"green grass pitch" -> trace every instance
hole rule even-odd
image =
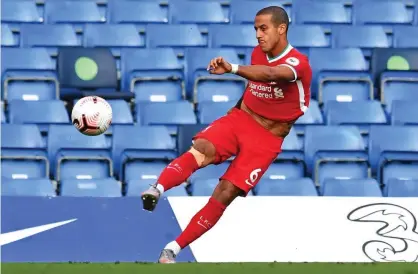
[[[84,263],[52,263],[48,264],[44,263],[2,263],[1,268],[1,274],[64,274],[84,273],[93,274],[155,274],[159,273],[172,274],[252,274],[306,274],[400,274],[418,274],[418,263],[381,263],[359,264],[308,263],[215,263],[211,264],[205,263],[183,263],[168,265],[137,263],[110,263],[106,264]]]

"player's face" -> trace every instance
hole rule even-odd
[[[278,44],[281,36],[285,35],[286,29],[286,25],[284,24],[277,26],[274,25],[271,19],[272,15],[260,15],[255,17],[255,25],[254,27],[256,31],[256,37],[260,46],[263,51],[267,53],[272,51]]]

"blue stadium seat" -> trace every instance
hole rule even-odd
[[[339,26],[333,27],[332,34],[333,32],[333,47],[340,48],[361,48],[366,56],[371,57],[371,50],[374,48],[387,48],[391,46],[391,45],[385,31],[384,27],[376,25],[377,26]]]
[[[179,1],[173,1],[170,5],[170,22],[176,24],[224,24],[229,22],[228,14],[224,14],[221,3],[217,2],[213,2]]]
[[[194,102],[198,104],[208,102],[237,102],[242,96],[246,87],[246,84],[243,78],[240,78],[231,76],[221,77],[202,76],[195,79],[198,81],[194,89]]]
[[[199,122],[203,124],[209,124],[211,123],[222,116],[226,115],[227,111],[229,110],[236,105],[236,101],[229,101],[227,102],[205,102],[199,103],[199,107],[198,114]]]
[[[410,11],[412,11],[413,17],[414,17],[413,22],[414,25],[418,25],[418,18],[417,5],[415,4],[412,10],[411,8]],[[407,1],[409,0],[404,0]]]
[[[247,49],[255,47],[258,44],[257,41],[254,28],[252,25],[232,25],[222,26],[214,25],[210,27],[210,44],[212,48],[235,48],[238,54],[245,54]]]
[[[51,125],[49,129],[48,138],[48,157],[50,161],[52,173],[55,179],[59,181],[62,179],[87,179],[106,178],[113,175],[112,168],[112,160],[110,156],[109,148],[104,135],[95,136],[93,137],[84,135],[77,131],[73,125]]]
[[[156,181],[162,171],[168,164],[166,161],[162,161],[156,160],[158,161],[134,161],[126,163],[123,177],[125,181],[131,180],[142,179],[146,180],[147,179]]]
[[[400,27],[395,27],[394,29],[393,46],[396,48],[418,48],[418,28],[415,26],[404,26]]]
[[[385,71],[380,76],[380,95],[382,103],[386,106],[387,113],[391,113],[391,108],[393,100],[399,100],[418,101],[418,72],[414,71]]]
[[[1,196],[25,196],[52,197],[56,196],[55,190],[50,180],[46,179],[8,179],[2,178],[1,187]]]
[[[86,47],[106,47],[110,48],[114,56],[120,56],[120,50],[123,48],[138,48],[145,47],[145,39],[143,33],[139,33],[135,26],[136,25],[128,24],[113,25],[109,24],[88,24],[85,26],[83,44]]]
[[[418,125],[418,100],[416,101],[396,100],[392,102],[391,123],[393,125]]]
[[[167,128],[163,126],[145,126],[115,125],[113,129],[113,135],[112,156],[114,164],[114,172],[122,181],[126,166],[128,163],[140,160],[151,159],[172,160],[177,156],[175,144],[171,138]],[[135,135],[135,139],[131,137]]]
[[[174,24],[170,25],[151,25],[147,26],[147,47],[154,48],[169,47],[174,48],[179,56],[184,56],[184,52],[185,48],[190,47],[207,47],[208,43],[207,40],[207,36],[201,32],[197,24]],[[164,35],[160,34],[164,33]]]
[[[112,125],[121,124],[132,124],[134,123],[133,118],[129,104],[129,103],[123,100],[119,100],[115,99],[116,100],[107,100],[107,101],[110,105],[112,109]]]
[[[126,192],[126,196],[140,196],[143,191],[147,190],[150,186],[150,185],[155,183],[155,179],[133,179],[135,180],[131,180],[127,181]],[[181,185],[164,192],[163,195],[167,197],[188,196],[188,194],[184,185]]]
[[[198,179],[194,181],[190,188],[192,195],[193,196],[210,196],[212,195],[214,190],[218,184],[219,183],[219,179],[215,178],[210,178],[212,179]]]
[[[328,27],[333,24],[351,24],[351,16],[347,11],[344,5],[344,1],[338,1],[334,2],[328,1],[316,1],[294,0],[292,3],[293,9],[294,19],[295,17],[294,23],[307,25],[308,24],[314,24]]]
[[[353,10],[353,20],[355,24],[367,24],[384,25],[407,24],[412,24],[412,18],[408,15],[408,11],[406,5],[399,1],[380,1],[378,5],[372,1],[356,1]]]
[[[323,28],[319,26],[309,25],[291,25],[289,28],[288,37],[289,43],[294,47],[306,54],[310,48],[315,48],[330,47],[330,42],[326,36]]]
[[[210,60],[218,56],[222,56],[231,63],[239,64],[240,62],[237,52],[233,49],[220,49],[210,48],[208,49],[192,48],[187,50],[186,54],[187,60],[187,91],[193,91],[193,96],[194,102],[198,103],[208,101],[219,101],[238,100],[241,96],[245,87],[245,81],[243,78],[232,75],[212,75],[208,73],[207,68]]]
[[[3,51],[3,47],[18,47],[19,45],[19,39],[13,34],[12,30],[8,25],[2,24],[1,25],[1,46]]]
[[[159,23],[161,24],[168,23],[168,10],[157,1],[127,1],[121,0],[119,1],[112,1],[109,5],[109,19],[110,23],[115,24],[134,24],[138,26],[143,26],[147,24],[154,23]]]
[[[105,179],[79,180],[71,179],[62,180],[61,185],[60,196],[83,197],[122,197],[121,184],[113,178],[107,178]]]
[[[184,96],[184,76],[183,67],[177,58],[174,50],[170,48],[160,48],[158,49],[126,49],[122,50],[121,55],[122,90],[135,93],[135,98],[136,102],[146,101],[151,102],[157,102],[176,101],[181,100]]]
[[[373,126],[370,128],[369,141],[369,146],[368,150],[369,154],[369,159],[372,170],[377,176],[378,180],[384,184],[389,179],[396,175],[396,170],[392,170],[391,173],[383,171],[391,167],[394,167],[391,169],[398,169],[410,170],[418,166],[418,144],[416,141],[418,137],[418,128],[413,126]],[[400,173],[405,172],[401,170]],[[406,173],[405,177],[408,177]]]
[[[418,169],[418,161],[414,160],[416,161],[397,161],[391,162],[387,165],[384,165],[382,169],[382,175],[379,177],[383,180],[379,181],[385,186],[388,185],[389,181],[393,179],[406,180],[418,179],[418,173],[416,172]],[[415,152],[410,152],[413,153]]]
[[[56,100],[50,101],[30,101],[14,100],[9,103],[9,119],[10,123],[19,124],[37,124],[41,132],[47,132],[50,124],[69,124],[70,122],[69,116],[66,109],[63,101]]]
[[[107,21],[103,13],[102,15],[98,6],[95,2],[91,1],[48,1],[45,5],[45,19],[46,23],[50,24],[65,23],[69,23],[73,25],[78,29],[82,30],[82,26],[87,23],[103,23]]]
[[[37,48],[38,49],[16,48],[2,48],[1,54],[2,62],[2,72],[3,92],[2,97],[6,100],[51,100],[59,98],[59,85],[55,69],[55,65],[45,49]]]
[[[210,165],[203,168],[199,169],[192,174],[188,180],[192,185],[196,182],[200,180],[212,179],[219,180],[219,179],[226,171],[229,166],[229,164],[225,162],[218,165]]]
[[[29,48],[32,47],[42,47],[47,48],[49,53],[56,56],[58,51],[57,48],[60,47],[72,47],[81,46],[81,42],[79,40],[76,35],[75,29],[71,25],[67,24],[60,24],[58,25],[22,25],[20,30],[21,46]]]
[[[297,135],[296,130],[292,128],[289,133],[285,138],[282,145],[282,152],[278,155],[277,160],[282,162],[286,162],[290,160],[291,162],[295,162],[298,164],[302,164],[303,160],[304,160],[303,151],[303,143],[300,142]]]
[[[41,23],[45,20],[43,18],[37,9],[36,3],[33,1],[2,1],[1,14],[1,22],[10,24],[29,23]]]
[[[6,116],[4,110],[4,104],[2,101],[0,105],[1,110],[0,114],[1,116],[1,122],[2,124],[7,122]]]
[[[247,0],[246,2],[240,1],[231,1],[231,16],[233,24],[254,24],[254,20],[256,15],[258,11],[268,6],[282,6],[287,11],[290,17],[288,5],[289,1],[280,0],[254,1]]]
[[[382,192],[378,184],[375,179],[368,178],[370,179],[352,179],[348,180],[330,179],[325,180],[322,190],[322,196],[331,196],[366,197],[382,197]]]
[[[212,195],[214,190],[218,184],[219,183],[219,179],[196,179],[193,184],[191,184],[189,188],[192,194],[192,196],[210,196]],[[248,194],[248,196],[252,196],[251,190]]]
[[[412,180],[391,179],[389,180],[388,181],[387,185],[384,190],[384,191],[387,197],[418,197],[418,179]]]
[[[304,171],[303,166],[290,162],[277,162],[271,164],[262,177],[266,179],[279,180],[292,179],[296,178],[300,178],[304,177]]]
[[[48,178],[49,176],[49,163],[45,149],[45,145],[43,141],[39,130],[36,125],[25,125],[3,124],[1,131],[1,163],[2,177],[15,179]]]
[[[311,49],[309,55],[311,65],[313,70],[312,95],[314,98],[318,98],[319,104],[331,100],[342,101],[368,100],[373,98],[373,83],[368,72],[368,66],[360,48],[351,48],[349,49]]]
[[[308,110],[295,122],[295,123],[293,127],[295,130],[298,136],[300,137],[304,135],[304,130],[307,125],[320,125],[324,123],[323,117],[317,101],[312,99],[311,98],[310,103]]]
[[[250,48],[247,48],[243,53],[242,51],[240,57],[243,58],[244,58],[244,65],[249,65],[251,64],[252,52],[254,51],[254,47]]]
[[[193,124],[191,125],[181,125],[178,127],[177,140],[177,144],[178,154],[182,154],[189,150],[192,144],[192,139],[195,134],[208,126],[208,124]]]
[[[383,125],[387,123],[386,115],[379,101],[362,101],[346,102],[329,101],[327,104],[326,119],[328,125],[356,125],[360,130],[364,138],[365,144],[367,144],[368,136],[369,129],[370,125],[379,124]]]
[[[303,151],[303,143],[299,139],[297,135],[296,130],[292,128],[288,135],[285,138],[282,145],[282,151],[277,157],[274,163],[278,165],[274,169],[266,171],[266,177],[276,179],[300,177],[305,173],[305,167]]]
[[[190,124],[196,124],[197,120],[193,110],[193,106],[190,102],[186,101],[179,101],[177,102],[155,103],[147,103],[141,104],[138,114],[139,118],[137,120],[139,119],[143,125],[163,125],[167,127],[171,135],[177,135],[177,128],[179,125]]]
[[[263,178],[255,187],[254,191],[257,196],[318,196],[315,186],[310,178],[291,179],[283,180],[279,180],[267,179]]]
[[[368,162],[368,157],[364,142],[358,128],[354,126],[308,126],[305,131],[304,146],[305,156],[305,160],[307,167],[308,174],[312,174],[316,185],[321,185],[324,179],[329,178],[361,178],[368,177],[369,173]]]

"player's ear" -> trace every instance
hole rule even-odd
[[[280,24],[279,27],[279,31],[280,35],[281,35],[285,34],[287,29],[287,25],[285,24]]]

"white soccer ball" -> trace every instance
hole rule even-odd
[[[71,119],[73,124],[82,134],[90,136],[95,136],[99,135],[103,133],[108,129],[111,124],[112,118],[112,109],[108,102],[101,97],[93,96],[86,96],[88,97],[81,98],[74,106],[72,110]]]

